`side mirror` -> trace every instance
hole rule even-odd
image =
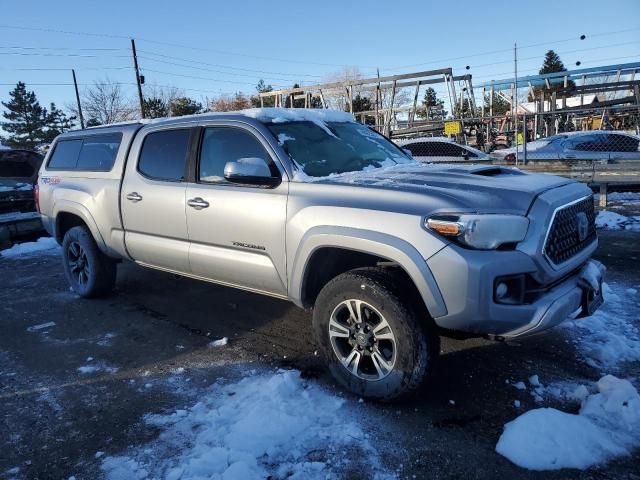
[[[468,153],[464,153],[463,155],[463,159],[465,160],[469,160],[469,158],[470,158]]]
[[[236,161],[227,162],[224,169],[224,176],[226,180],[233,183],[249,185],[274,187],[280,184],[281,180],[280,176],[273,176],[267,160],[256,157],[240,158]]]

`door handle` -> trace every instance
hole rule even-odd
[[[566,159],[576,159],[576,155],[570,154],[565,154],[564,157]]]
[[[144,198],[136,192],[132,192],[128,194],[127,193],[126,198],[129,200],[135,203],[136,203],[142,200]]]
[[[210,204],[205,200],[200,197],[194,197],[196,198],[189,199],[187,202],[188,205],[193,208],[197,210],[200,210],[204,208],[208,208]]]

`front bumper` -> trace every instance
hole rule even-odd
[[[515,304],[501,304],[494,301],[494,282],[497,277],[521,274],[534,274],[538,269],[530,256],[518,251],[477,251],[463,250],[455,246],[449,246],[427,261],[439,286],[447,308],[447,314],[433,319],[443,329],[479,335],[489,335],[503,337],[518,337],[530,335],[555,326],[577,312],[589,314],[601,304],[601,286],[605,268],[597,262],[589,261],[582,266],[577,264],[574,272],[541,293],[531,303]]]

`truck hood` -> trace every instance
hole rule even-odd
[[[513,168],[491,165],[442,165],[406,164],[360,172],[337,174],[314,180],[319,183],[342,184],[418,194],[430,197],[439,208],[455,208],[467,211],[509,211],[525,214],[536,197],[545,191],[575,182],[573,180],[546,174],[532,174]]]

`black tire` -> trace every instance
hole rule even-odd
[[[327,362],[329,370],[340,384],[357,395],[377,400],[388,401],[409,395],[419,387],[434,369],[440,350],[440,340],[433,322],[414,288],[400,275],[393,273],[393,269],[365,268],[350,271],[334,278],[320,292],[316,300],[313,315],[313,328],[316,341]],[[373,358],[369,360],[370,375],[365,372],[366,349],[379,353],[375,332],[379,327],[368,328],[374,333],[373,346],[363,342],[360,346],[361,335],[331,339],[329,324],[334,314],[333,328],[335,332],[336,320],[346,323],[352,320],[340,320],[339,315],[343,317],[352,311],[349,307],[351,298],[364,302],[363,318],[369,314],[374,324],[378,322],[377,317],[382,316],[379,326],[384,319],[392,331],[394,354],[384,357],[388,367],[393,362],[393,366],[383,378]],[[348,368],[343,363],[350,348],[363,350],[359,361],[364,362],[355,367],[357,374],[352,373],[355,362]],[[356,333],[366,331],[367,325],[360,330],[355,329]],[[340,312],[345,307],[349,312]],[[380,378],[361,378],[361,376],[374,377]]]
[[[100,251],[88,229],[83,226],[76,226],[67,231],[62,242],[63,254],[63,261],[66,277],[75,293],[85,298],[93,298],[106,295],[111,292],[115,284],[117,268],[116,262]]]

